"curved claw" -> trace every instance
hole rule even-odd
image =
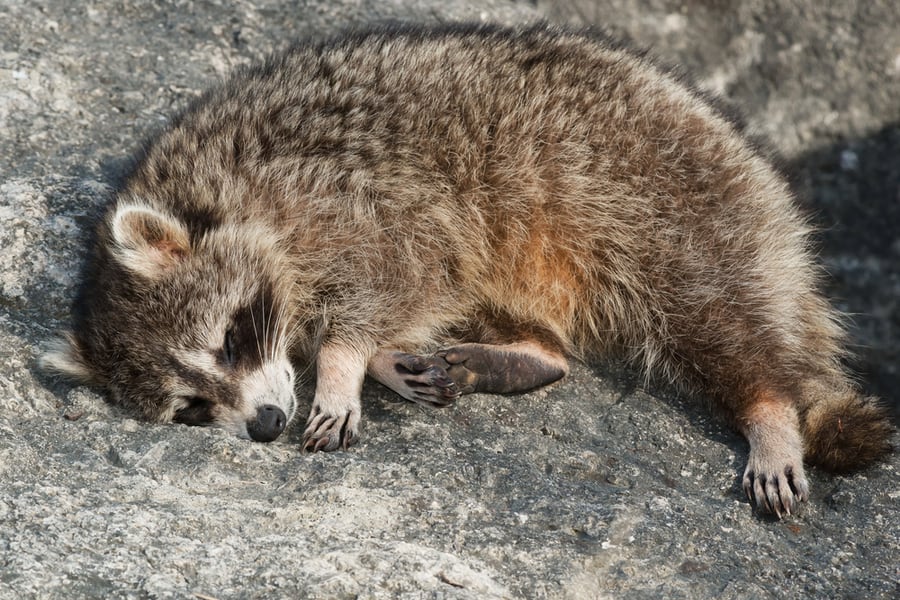
[[[340,448],[347,449],[358,441],[358,430],[359,416],[358,412],[352,410],[340,415],[332,415],[314,410],[311,414],[302,439],[303,450],[313,452],[322,451],[329,452]]]
[[[748,466],[743,478],[743,488],[750,502],[762,511],[773,513],[779,518],[797,513],[801,503],[808,499],[809,487],[802,470],[798,473],[789,465],[778,471],[772,470],[760,473]]]

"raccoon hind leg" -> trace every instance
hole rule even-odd
[[[744,406],[737,418],[737,425],[749,442],[750,450],[748,461],[743,477],[743,488],[749,499],[759,509],[775,513],[779,517],[797,512],[800,502],[807,501],[809,494],[809,485],[804,472],[803,459],[804,450],[798,414],[793,402],[787,396],[767,391],[756,394],[754,401]]]
[[[466,342],[443,349],[429,356],[418,355],[385,349],[379,350],[370,362],[368,369],[369,375],[407,399],[425,405],[437,407],[449,405],[462,394],[478,392],[508,394],[525,392],[553,383],[568,373],[568,365],[559,345],[553,343],[550,335],[533,335],[534,327],[523,327],[517,331],[507,331],[501,336],[493,329],[488,333],[482,324],[476,337],[468,334],[464,339],[478,338],[478,342]]]
[[[563,356],[544,347],[536,341],[524,341],[502,345],[475,343],[466,343],[440,351],[435,355],[448,363],[447,372],[462,394],[478,392],[483,393],[513,394],[527,392],[557,381],[568,373],[568,364]]]
[[[435,354],[446,362],[448,373],[458,386],[461,393],[490,393],[507,394],[522,393],[548,385],[564,377],[569,369],[565,354],[566,344],[546,324],[529,319],[518,318],[498,307],[484,307],[466,327],[457,332],[456,338],[463,342],[440,351]]]
[[[431,407],[444,407],[454,402],[461,395],[475,392],[508,394],[526,392],[557,381],[567,373],[568,367],[565,359],[533,342],[521,342],[512,344],[495,344],[465,343],[425,356],[389,350],[379,350],[369,363],[368,374],[381,383],[408,400]]]

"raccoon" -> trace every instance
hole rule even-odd
[[[73,313],[73,327],[42,359],[48,369],[105,387],[113,400],[153,421],[219,426],[261,443],[276,440],[297,413],[294,365],[315,364],[316,388],[302,446],[315,452],[347,448],[359,439],[361,386],[367,374],[410,401],[433,407],[448,406],[465,393],[524,393],[565,377],[570,359],[587,360],[613,352],[628,358],[646,372],[709,400],[750,442],[743,486],[752,504],[781,516],[794,513],[810,493],[803,460],[840,472],[867,464],[888,450],[890,424],[882,405],[860,394],[841,364],[845,353],[841,319],[817,290],[819,274],[809,251],[809,228],[783,179],[713,103],[674,75],[600,34],[537,25],[512,29],[495,26],[385,26],[293,47],[204,94],[149,144],[99,220]]]

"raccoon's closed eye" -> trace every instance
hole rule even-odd
[[[235,342],[234,329],[229,327],[225,334],[223,345],[223,357],[226,364],[230,366],[234,366],[237,360],[237,351]]]
[[[212,414],[213,402],[205,398],[197,396],[183,398],[188,405],[178,410],[173,417],[173,422],[182,424],[198,426],[208,424],[212,422]]]

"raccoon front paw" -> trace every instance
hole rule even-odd
[[[749,499],[759,510],[774,513],[778,518],[797,513],[801,502],[807,501],[809,494],[809,485],[804,472],[801,460],[776,461],[757,460],[752,455],[743,477],[743,488]]]
[[[331,451],[341,448],[346,449],[358,441],[358,427],[360,420],[360,413],[356,410],[349,410],[339,414],[324,411],[319,406],[314,405],[309,416],[306,429],[303,435],[302,443],[304,451]]]
[[[457,385],[447,372],[448,363],[442,358],[437,356],[422,356],[398,352],[393,355],[395,362],[395,369],[400,380],[392,387],[404,397],[419,404],[434,408],[446,407],[456,401],[460,395],[460,391]]]

